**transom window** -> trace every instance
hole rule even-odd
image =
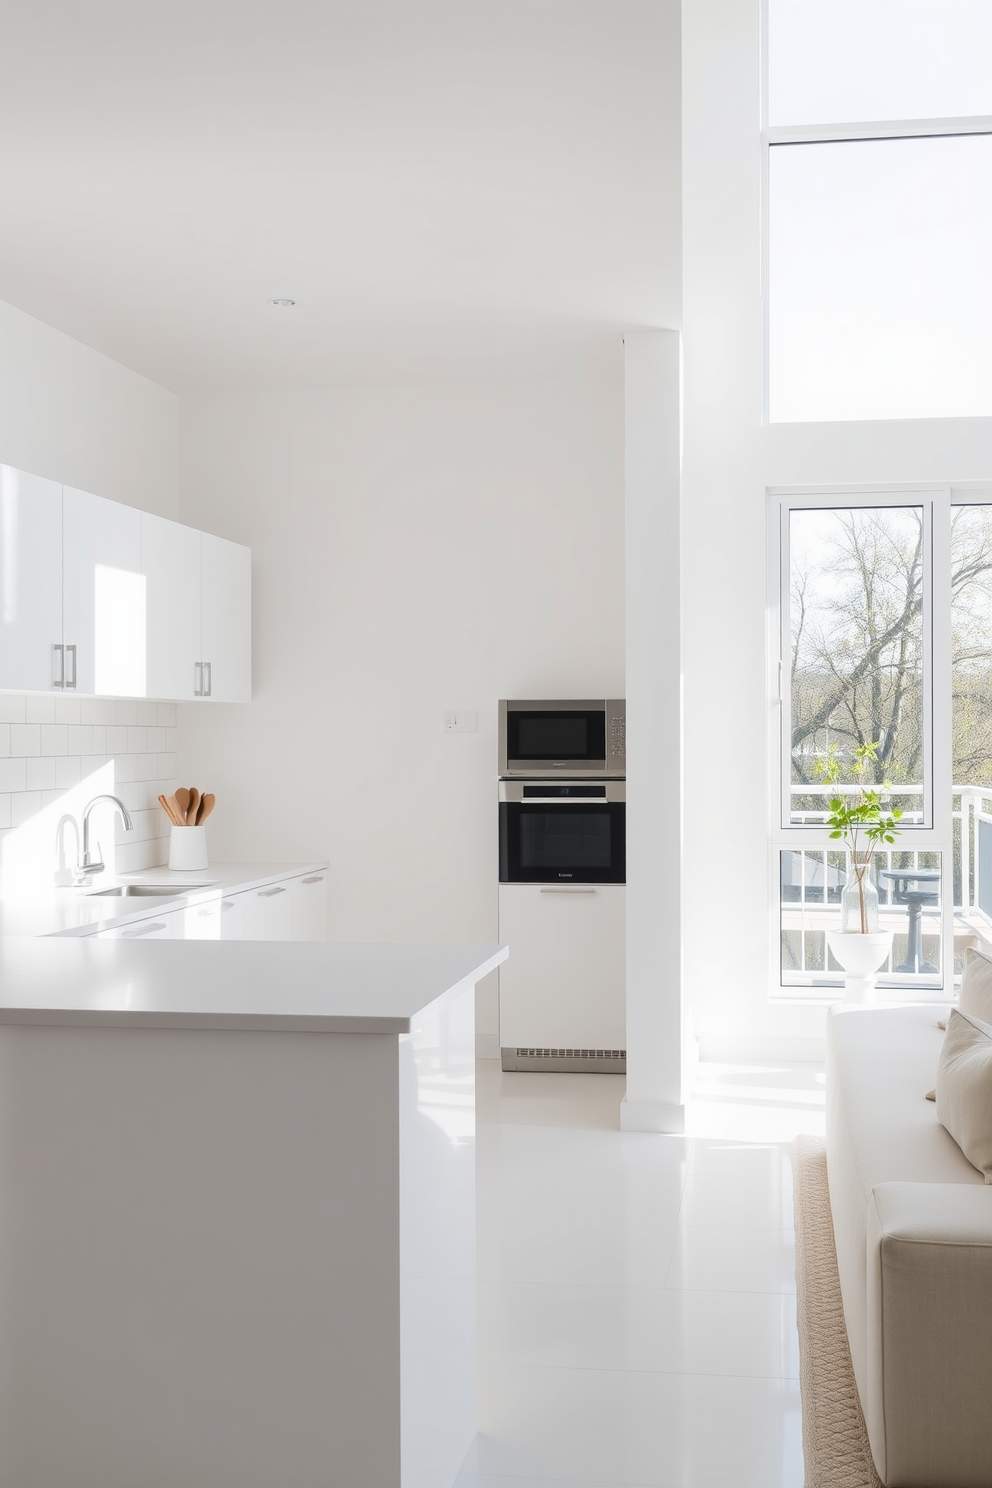
[[[992,5],[980,0],[767,0],[764,156],[766,218],[765,271],[767,416],[773,422],[992,415],[992,86]]]

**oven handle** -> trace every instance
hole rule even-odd
[[[545,894],[592,894],[596,893],[596,887],[564,886],[540,887],[540,893]]]

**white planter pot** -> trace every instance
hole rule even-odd
[[[835,959],[845,969],[845,1002],[871,1002],[873,998],[877,972],[891,953],[893,935],[891,931],[883,931],[870,934],[853,933],[833,930],[827,932],[828,946]]]

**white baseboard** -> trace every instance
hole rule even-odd
[[[681,1134],[685,1131],[685,1107],[679,1104],[650,1101],[631,1101],[625,1097],[620,1106],[620,1131]]]

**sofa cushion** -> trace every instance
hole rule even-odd
[[[982,1020],[987,1023],[992,1023],[992,960],[972,947],[965,951],[965,959],[958,1005],[960,1011]]]
[[[986,1184],[992,1184],[992,1025],[953,1008],[950,1013],[937,1070],[936,1091],[938,1117],[970,1163],[984,1175]]]

